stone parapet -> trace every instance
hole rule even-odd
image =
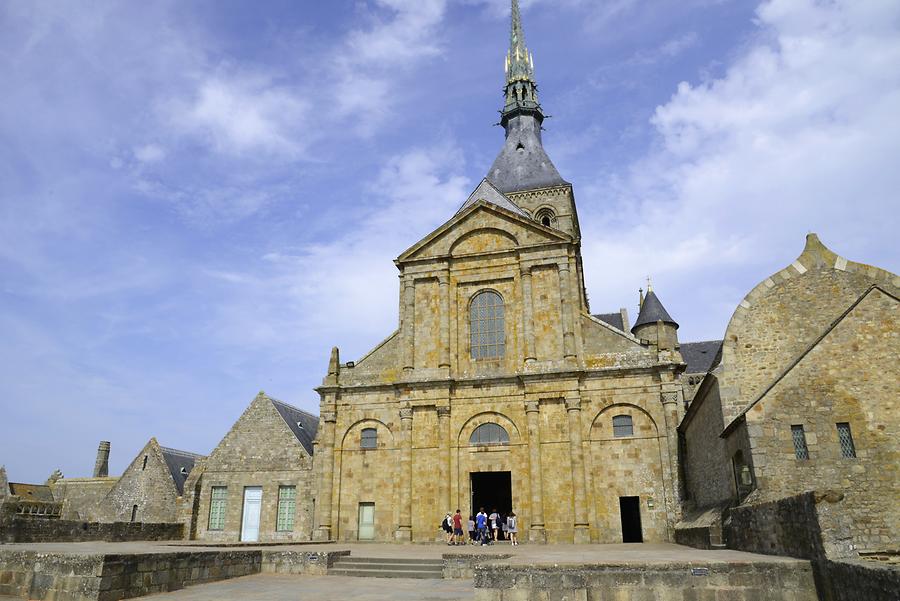
[[[779,562],[749,563],[740,562],[704,564],[672,562],[656,564],[620,564],[522,565],[482,564],[475,567],[476,600],[481,601],[525,601],[560,598],[583,601],[590,599],[653,599],[659,601],[685,601],[701,599],[726,599],[730,601],[817,601],[817,596],[812,567],[809,562]]]

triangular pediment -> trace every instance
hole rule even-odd
[[[507,208],[485,198],[478,198],[472,202],[467,201],[456,215],[411,247],[398,257],[397,262],[434,257],[467,255],[500,251],[524,247],[571,242],[572,237],[561,231],[542,225],[528,217],[526,213],[517,207]]]

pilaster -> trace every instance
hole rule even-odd
[[[589,523],[587,516],[587,507],[582,438],[581,400],[579,396],[571,396],[564,399],[568,418],[571,461],[571,470],[574,495],[574,544],[590,543]]]
[[[412,407],[406,406],[400,409],[399,414],[401,422],[400,435],[401,439],[400,470],[400,485],[399,522],[395,537],[398,542],[411,542],[412,538],[412,502],[412,493],[411,489],[412,483],[412,433],[413,411]]]
[[[414,353],[415,297],[415,284],[412,276],[405,276],[403,280],[403,303],[402,326],[403,331],[402,340],[402,349],[403,371],[407,373],[414,369]]]
[[[439,497],[441,501],[441,507],[447,507],[451,512],[454,504],[451,497],[450,480],[450,464],[451,460],[450,443],[450,420],[451,410],[450,406],[437,406],[437,410],[440,457],[439,473],[440,491]]]
[[[333,540],[332,517],[332,505],[334,481],[334,449],[336,414],[333,407],[321,410],[320,415],[321,422],[318,439],[317,452],[321,460],[319,493],[316,505],[318,516],[317,520],[318,526],[314,533],[314,540],[321,541]]]
[[[525,352],[525,356],[524,360],[526,364],[536,362],[533,315],[532,279],[531,266],[521,268],[521,280],[523,304],[523,317]]]
[[[546,533],[543,512],[542,479],[542,474],[540,450],[540,408],[539,401],[525,401],[525,407],[527,422],[528,441],[531,496],[531,509],[532,513],[529,537],[529,542],[546,543]]]
[[[449,274],[442,274],[438,276],[440,303],[440,354],[439,367],[449,370],[450,364],[450,337],[449,333],[450,327],[450,297]]]
[[[568,361],[572,361],[576,360],[574,329],[574,314],[573,299],[570,284],[570,267],[568,261],[560,261],[558,264],[558,274],[560,290],[560,297],[562,309],[563,333],[563,341],[564,359]]]

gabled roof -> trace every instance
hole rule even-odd
[[[489,181],[485,177],[455,214],[458,215],[463,212],[466,208],[474,204],[479,200],[483,200],[496,205],[530,219],[530,215],[515,203],[504,195]]]
[[[177,489],[179,496],[183,495],[184,484],[196,461],[205,457],[201,455],[160,446],[160,450]]]
[[[707,373],[713,365],[721,349],[723,341],[720,340],[681,343],[679,350],[687,366],[685,373],[692,374]]]
[[[624,331],[625,329],[621,312],[614,312],[616,313],[594,314],[593,317],[602,321],[620,330]]]
[[[269,398],[294,435],[311,457],[313,454],[313,441],[317,433],[318,421],[318,417],[281,401]]]
[[[837,318],[804,350],[768,385],[726,426],[720,436],[724,438],[740,423],[744,420],[750,410],[766,397],[769,392],[780,382],[848,316],[871,293],[875,290],[900,303],[900,298],[878,285],[872,285],[863,293]]]
[[[639,314],[635,323],[632,328],[632,333],[637,328],[642,325],[653,323],[660,321],[674,325],[677,329],[678,325],[670,316],[653,290],[649,290],[644,299]]]

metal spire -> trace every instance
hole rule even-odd
[[[518,0],[512,0],[511,9],[511,19],[510,46],[505,61],[506,84],[505,93],[506,99],[502,114],[502,124],[515,114],[524,113],[530,113],[542,120],[543,118],[538,100],[537,89],[534,73],[533,57],[526,45]]]

